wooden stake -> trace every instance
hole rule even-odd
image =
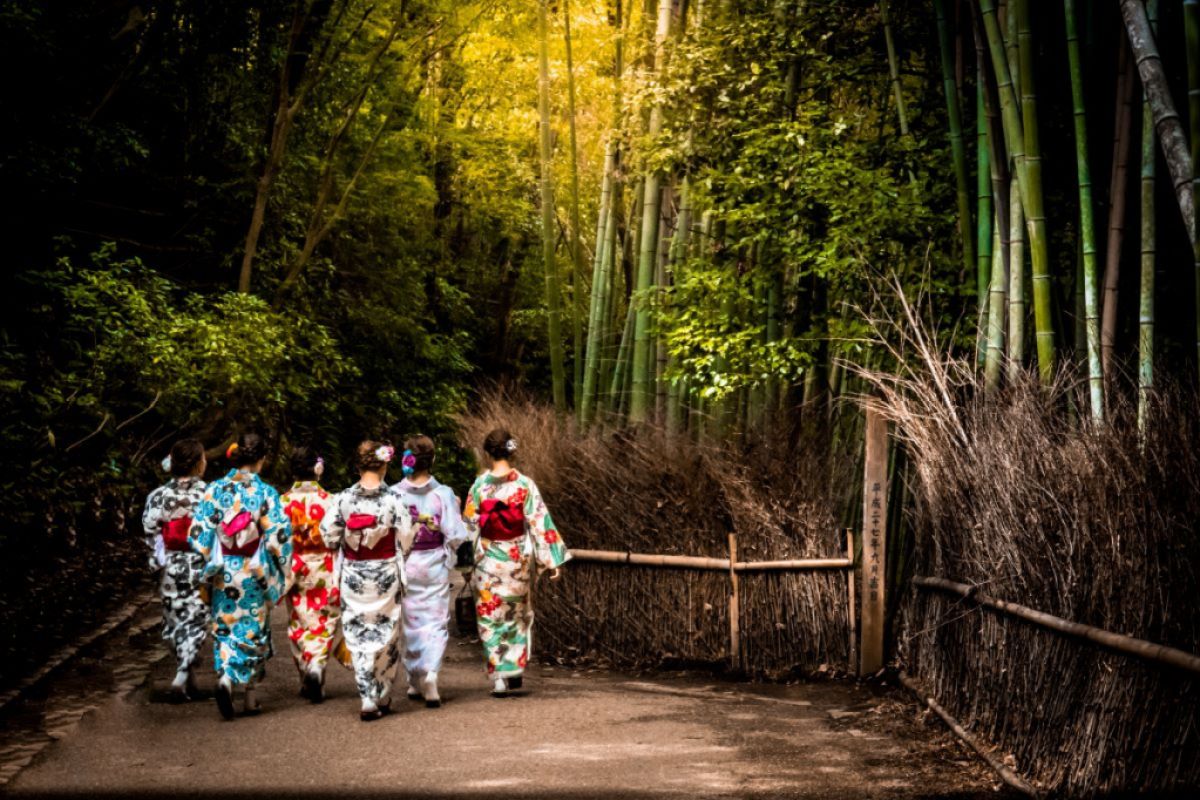
[[[865,438],[863,537],[861,570],[862,590],[862,613],[859,675],[872,675],[884,666],[885,580],[886,568],[887,474],[888,464],[887,441],[888,432],[886,419],[876,411],[868,409],[866,413]]]
[[[737,560],[737,547],[736,534],[732,532],[729,535],[729,572],[731,584],[729,607],[730,645],[731,667],[735,670],[740,669],[739,591],[737,571],[735,567]]]
[[[853,570],[854,553],[853,530],[848,527],[845,532],[846,536],[846,555],[851,567],[846,574],[848,598],[849,637],[850,641],[848,664],[853,665],[857,662],[857,629],[855,576]]]

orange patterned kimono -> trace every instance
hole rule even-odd
[[[302,481],[294,484],[291,490],[282,497],[283,506],[291,522],[293,534],[292,572],[294,580],[289,596],[289,615],[288,636],[293,659],[302,676],[307,670],[322,674],[331,653],[345,665],[349,665],[349,655],[340,634],[341,603],[336,553],[326,547],[320,533],[320,524],[334,502],[334,497],[320,487],[316,481]]]

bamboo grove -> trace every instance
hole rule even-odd
[[[822,408],[847,388],[842,362],[879,360],[863,340],[862,317],[882,281],[924,286],[947,329],[977,352],[982,384],[993,392],[1029,367],[1047,384],[1061,371],[1072,371],[1087,388],[1080,412],[1102,421],[1111,392],[1136,393],[1143,417],[1155,391],[1158,368],[1193,373],[1196,357],[1184,343],[1200,333],[1194,300],[1200,272],[1180,265],[1196,261],[1194,152],[1198,138],[1197,2],[1126,1],[1113,8],[1092,4],[935,0],[931,3],[865,4],[857,15],[823,2],[647,2],[608,2],[609,37],[589,51],[612,72],[611,115],[592,169],[599,173],[596,197],[580,199],[578,172],[572,172],[566,224],[559,219],[543,183],[543,237],[554,398],[562,411],[571,397],[580,426],[623,420],[721,437],[767,431],[787,411]],[[574,63],[554,90],[572,95],[563,118],[541,123],[565,127],[574,143]],[[574,380],[569,381],[558,318],[572,316]],[[557,13],[559,36],[569,30],[570,7],[542,4],[540,14]],[[565,304],[550,275],[569,274],[572,300]],[[581,204],[596,211],[584,245],[578,214]]]

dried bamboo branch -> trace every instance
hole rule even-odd
[[[1085,639],[1125,654],[1200,674],[1200,656],[1175,648],[1112,632],[1086,624],[1074,622],[1017,604],[993,598],[983,593],[975,591],[976,587],[938,577],[918,577],[913,578],[914,585],[924,588],[936,589],[958,594],[981,605],[1025,620],[1066,635]]]
[[[899,676],[900,682],[914,694],[918,696],[927,707],[940,717],[950,730],[982,758],[1008,786],[1030,797],[1039,797],[1040,793],[1031,785],[1003,764],[984,748],[944,709],[930,696],[924,692],[920,688],[907,674],[902,672]]]

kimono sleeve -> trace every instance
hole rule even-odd
[[[217,545],[216,536],[216,526],[220,519],[220,515],[215,496],[216,484],[207,487],[196,507],[192,524],[189,530],[188,540],[192,550],[198,554],[207,562],[211,561],[214,549]]]
[[[570,559],[570,555],[558,532],[535,483],[529,479],[527,495],[525,499],[524,510],[529,533],[533,540],[536,561],[544,569],[556,569]]]
[[[449,486],[442,486],[437,489],[442,503],[442,511],[441,530],[445,538],[447,547],[451,550],[455,549],[471,537],[459,508],[459,501]]]
[[[411,550],[416,534],[417,528],[408,509],[403,502],[402,497],[398,492],[389,492],[386,496],[392,508],[391,512],[397,538],[398,551],[406,554]]]
[[[160,540],[161,527],[163,523],[163,502],[162,498],[163,488],[159,487],[150,493],[147,499],[146,505],[142,518],[142,524],[145,542],[148,550],[148,559],[151,569],[157,569],[165,565],[159,553],[161,545]]]
[[[481,479],[477,479],[472,485],[468,492],[466,502],[461,517],[462,522],[468,537],[475,541],[479,539],[479,505],[480,501],[479,492],[481,484]]]
[[[268,592],[268,596],[272,603],[277,602],[290,588],[292,577],[290,566],[292,549],[291,534],[291,525],[278,492],[270,486],[264,486],[262,510],[259,521],[263,539],[262,548],[269,564],[265,565],[271,577]]]
[[[334,496],[321,523],[320,530],[325,547],[331,550],[340,550],[346,533],[346,517],[343,510],[344,498],[342,493]]]

